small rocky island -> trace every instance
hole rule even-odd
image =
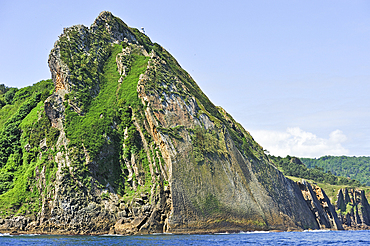
[[[42,81],[30,87],[23,88],[13,94],[12,103],[20,108],[6,121],[0,134],[0,166],[0,233],[86,234],[90,235],[111,233],[127,235],[170,232],[175,233],[204,233],[248,231],[252,230],[367,229],[370,224],[370,208],[363,191],[352,189],[341,189],[334,206],[321,188],[305,181],[295,182],[285,177],[250,134],[221,107],[216,107],[201,90],[197,84],[168,51],[138,30],[127,26],[122,20],[104,10],[90,27],[79,25],[65,28],[50,53],[48,61],[52,80]]]

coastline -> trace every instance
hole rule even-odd
[[[48,232],[36,230],[28,231],[5,230],[3,229],[0,230],[0,236],[4,236],[8,235],[11,236],[34,235],[42,235],[65,236],[132,236],[155,235],[205,235],[228,234],[237,234],[260,233],[266,233],[289,232],[312,232],[335,231],[370,231],[370,226],[364,226],[360,228],[348,228],[343,230],[339,230],[331,228],[319,229],[306,229],[308,230],[290,228],[286,230],[280,230],[276,229],[270,230],[249,230],[245,231],[239,230],[205,230],[177,232],[149,233],[124,234],[116,233],[110,233],[113,231],[100,232],[78,233],[62,232],[57,230]]]

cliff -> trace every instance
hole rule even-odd
[[[337,202],[336,206],[338,213],[340,219],[346,229],[369,229],[370,223],[370,207],[368,202],[365,196],[365,192],[363,190],[353,189],[349,189],[345,188],[339,190],[337,197]]]
[[[304,188],[285,177],[276,167],[247,131],[222,108],[214,106],[191,77],[164,48],[155,43],[136,29],[130,27],[109,12],[102,12],[90,27],[79,25],[64,29],[48,57],[54,88],[53,93],[28,111],[32,119],[20,118],[19,135],[20,142],[16,158],[9,158],[0,163],[3,170],[12,161],[17,170],[27,170],[16,174],[21,178],[12,180],[13,185],[6,188],[0,196],[0,205],[3,211],[0,223],[0,232],[44,232],[58,234],[96,234],[109,233],[128,234],[164,232],[185,233],[260,230],[296,230],[326,228],[342,229],[335,218],[326,218],[324,213],[319,212],[321,220],[312,211],[322,206],[329,216],[335,216],[325,198],[316,198],[310,185],[304,184]],[[37,130],[43,134],[32,135]]]
[[[338,217],[337,213],[334,206],[332,205],[330,200],[326,194],[325,194],[324,190],[315,184],[311,184],[303,180],[302,182],[298,182],[298,184],[304,197],[320,228],[321,229],[332,229],[341,230],[343,229],[342,222]]]

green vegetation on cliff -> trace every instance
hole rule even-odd
[[[51,93],[53,89],[53,84],[51,80],[47,80],[45,81],[41,81],[37,83],[32,86],[25,87],[20,89],[11,87],[7,87],[4,85],[0,85],[0,129],[2,129],[6,121],[14,115],[21,106],[23,104],[29,99],[37,93],[40,93],[40,100],[45,100]]]
[[[106,61],[102,67],[101,72],[97,72],[99,92],[95,97],[74,92],[66,95],[66,100],[73,97],[70,104],[66,102],[65,132],[69,142],[69,149],[60,148],[64,156],[69,153],[73,156],[70,168],[62,168],[64,183],[87,192],[93,185],[101,189],[110,186],[120,195],[126,194],[133,198],[132,184],[121,180],[127,180],[128,171],[122,158],[131,159],[132,154],[141,170],[145,171],[142,177],[133,176],[131,182],[137,182],[140,178],[142,185],[139,190],[144,193],[150,191],[152,183],[150,176],[149,165],[141,138],[133,122],[137,121],[146,138],[150,141],[150,136],[143,126],[142,104],[137,95],[137,84],[139,77],[145,70],[149,58],[134,52],[129,56],[130,62],[129,72],[122,82],[118,83],[120,76],[117,70],[116,57],[127,44],[111,46],[106,50]],[[60,131],[52,127],[49,118],[45,115],[44,102],[53,90],[53,84],[50,79],[22,89],[1,87],[2,97],[5,103],[0,110],[1,119],[0,144],[0,209],[3,214],[11,213],[32,214],[38,212],[42,203],[40,197],[50,197],[53,187],[49,186],[56,178],[57,165],[54,161],[59,147],[55,146]],[[79,54],[70,52],[72,70],[83,68],[84,61],[78,60]],[[84,112],[80,115],[73,110],[72,105],[83,105]],[[84,151],[94,163],[87,167]],[[107,149],[113,153],[108,155],[101,151]],[[95,177],[97,182],[93,183],[91,177]],[[150,158],[158,159],[151,153]],[[127,138],[123,136],[127,128]],[[106,199],[103,195],[108,193],[103,193],[102,199]],[[160,152],[156,147],[154,151]]]
[[[149,39],[136,29],[130,28],[118,18],[109,15],[95,22],[89,31],[87,27],[77,26],[66,29],[58,42],[61,58],[71,72],[70,80],[71,90],[65,97],[65,128],[66,136],[69,140],[68,149],[65,154],[69,153],[73,156],[72,163],[72,169],[64,169],[64,175],[72,176],[75,180],[69,184],[73,187],[79,187],[79,183],[83,184],[83,189],[86,194],[96,187],[104,191],[101,198],[107,200],[109,192],[114,192],[127,199],[132,198],[141,192],[146,193],[154,186],[149,167],[151,160],[157,166],[159,161],[156,153],[162,154],[157,146],[153,145],[153,140],[147,131],[144,113],[145,106],[138,97],[137,88],[139,76],[145,72],[149,58],[143,51],[142,44],[147,52],[152,51],[148,45],[153,46]],[[125,32],[134,39],[138,40],[139,45],[125,41],[112,45],[111,40],[116,31]],[[132,162],[136,169],[132,171],[127,162]],[[118,71],[118,62],[124,71]],[[109,30],[108,25],[115,28]]]
[[[165,61],[168,66],[169,71],[159,71],[157,70],[150,73],[152,83],[148,85],[148,89],[158,90],[159,94],[167,93],[165,87],[159,87],[160,83],[166,83],[169,85],[175,85],[178,90],[177,94],[186,102],[189,96],[194,96],[200,109],[199,114],[205,113],[218,128],[222,128],[221,124],[226,127],[231,137],[235,142],[238,149],[247,156],[251,158],[261,159],[264,156],[262,148],[257,144],[248,132],[227,113],[221,108],[215,106],[203,92],[197,84],[192,78],[180,65],[170,53],[157,43],[152,43],[148,37],[136,29],[132,28],[130,29],[136,36],[138,41],[148,52],[152,50],[162,59]],[[188,94],[183,91],[182,86],[178,86],[177,80],[181,81],[190,94]],[[200,160],[203,158],[199,156],[196,158]]]
[[[0,109],[1,120],[0,141],[0,208],[3,214],[9,211],[15,211],[31,213],[38,210],[41,203],[37,200],[40,196],[38,186],[42,185],[35,182],[39,177],[42,168],[38,169],[37,166],[45,166],[44,174],[49,181],[50,169],[54,161],[48,161],[49,151],[45,152],[42,156],[38,154],[44,151],[40,143],[44,140],[50,144],[55,142],[57,133],[55,129],[51,129],[51,125],[49,120],[43,111],[44,101],[52,92],[53,84],[51,80],[42,81],[31,86],[20,89],[16,89],[14,94],[9,102],[11,103],[4,106]]]
[[[143,153],[142,144],[139,136],[133,123],[133,116],[136,112],[136,117],[140,118],[140,111],[142,104],[137,95],[137,83],[139,79],[139,75],[145,71],[148,59],[147,57],[134,54],[130,56],[131,64],[130,71],[124,79],[122,83],[118,83],[120,76],[117,70],[116,59],[118,53],[122,52],[122,45],[116,45],[110,49],[110,54],[103,68],[103,72],[100,76],[100,91],[97,97],[91,100],[89,110],[83,115],[79,115],[68,105],[66,109],[66,129],[67,138],[70,140],[69,147],[78,147],[82,144],[86,149],[89,156],[92,160],[97,159],[99,168],[99,175],[98,180],[105,186],[109,183],[117,190],[119,194],[124,194],[124,185],[121,181],[124,175],[126,168],[122,163],[121,157],[131,158],[131,154],[137,155],[142,163],[147,163],[146,157]],[[75,170],[86,170],[79,175],[86,187],[90,186],[89,172],[83,165],[84,161],[75,161]],[[110,156],[109,159],[97,157],[103,148],[112,148],[115,154]],[[128,127],[128,137],[124,139],[124,131]],[[124,150],[121,148],[122,144],[128,147]]]
[[[70,146],[77,146],[82,142],[89,152],[90,157],[94,159],[106,141],[106,136],[112,136],[116,134],[116,129],[111,127],[120,120],[119,110],[123,110],[123,106],[140,107],[141,103],[138,98],[136,88],[139,76],[144,70],[147,62],[147,58],[142,56],[132,56],[133,63],[131,71],[122,84],[117,83],[120,77],[115,65],[116,55],[123,50],[121,45],[116,45],[112,51],[109,59],[104,67],[104,71],[101,76],[100,91],[99,95],[90,102],[91,106],[89,111],[87,111],[85,115],[81,116],[74,112],[68,104],[66,110],[66,130],[67,136],[70,141]],[[129,105],[126,106],[127,101]],[[127,117],[131,117],[129,114]]]
[[[75,26],[65,30],[65,34],[61,36],[58,42],[61,58],[68,67],[70,72],[71,72],[70,79],[72,83],[71,93],[69,95],[70,100],[79,108],[82,113],[88,110],[92,100],[99,92],[99,73],[102,73],[103,65],[106,59],[108,58],[112,51],[112,47],[108,44],[109,39],[109,35],[104,27],[99,26],[96,34],[94,35],[90,34],[87,27]]]

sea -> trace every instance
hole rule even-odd
[[[293,232],[245,232],[225,234],[215,234],[195,235],[191,234],[187,235],[165,234],[126,236],[109,235],[93,236],[69,236],[47,235],[18,235],[0,234],[0,245],[79,245],[174,245],[178,246],[185,245],[277,245],[361,245],[370,245],[370,231],[328,231],[319,230],[315,231]]]

